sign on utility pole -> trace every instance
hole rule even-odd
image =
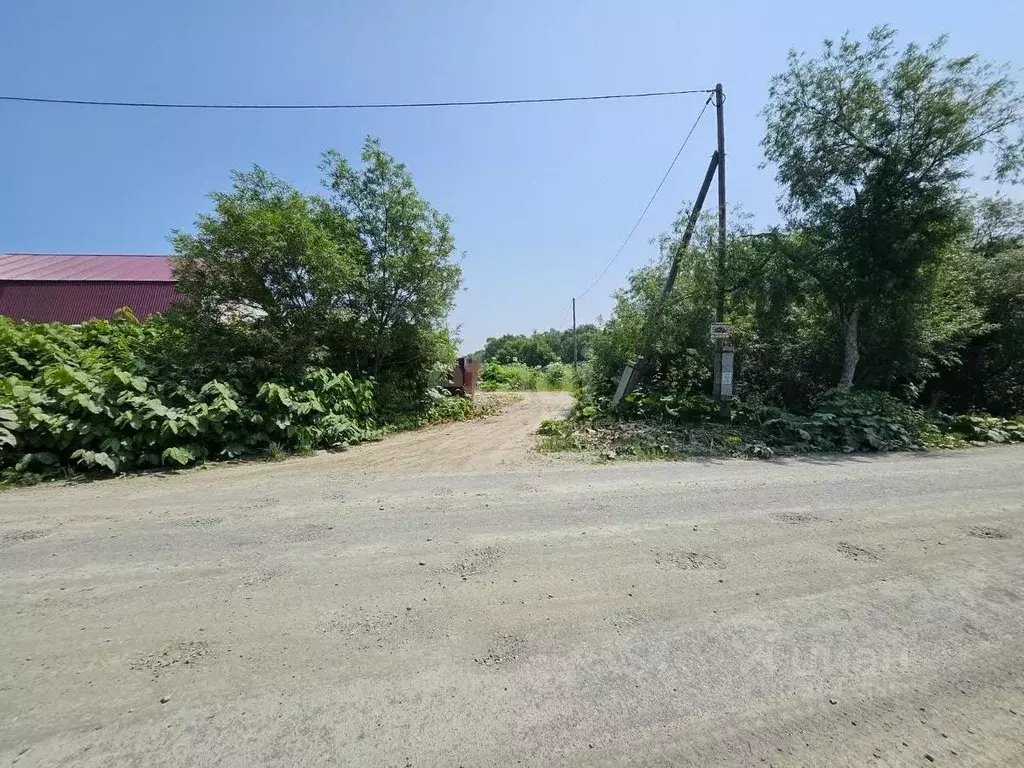
[[[733,372],[734,348],[730,346],[723,346],[721,361],[721,394],[723,398],[731,397],[733,393]]]
[[[716,343],[716,355],[720,349],[718,372],[719,394],[724,402],[733,395],[733,375],[734,349],[728,342],[730,335],[730,326],[725,323],[718,322],[710,324],[710,336]]]

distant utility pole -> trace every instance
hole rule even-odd
[[[578,365],[578,348],[577,341],[576,318],[576,300],[574,296],[572,300],[572,313],[573,335],[573,363],[574,373],[577,369]]]
[[[718,238],[715,323],[723,323],[725,313],[726,232],[726,180],[725,171],[726,165],[724,115],[724,103],[725,99],[722,84],[718,83],[715,88],[714,97],[716,109],[718,166]],[[730,366],[723,377],[723,353],[726,349],[725,339],[715,338],[713,394],[720,404],[720,417],[726,421],[730,415],[729,399],[732,389],[732,371]],[[731,363],[731,346],[727,360]]]

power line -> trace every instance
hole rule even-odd
[[[560,327],[564,325],[572,310],[572,304],[571,302],[567,307],[559,326]]]
[[[633,99],[709,93],[711,89],[689,89],[683,90],[540,98],[426,102],[388,103],[291,104],[253,104],[141,102],[86,100],[0,95],[0,101],[62,105],[172,109],[227,110],[342,110],[427,108],[535,104]]]
[[[665,183],[704,114],[712,99],[709,97],[687,134],[663,176],[634,225],[611,259],[590,286],[575,298],[580,299],[592,290],[604,276],[624,250],[651,207],[655,199]]]

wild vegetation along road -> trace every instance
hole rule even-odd
[[[496,420],[436,428],[337,456],[0,493],[0,761],[25,765],[489,765],[530,764],[1021,765],[1024,759],[1024,454],[1019,446],[935,454],[784,461],[588,465],[528,455],[521,420],[565,405],[555,395],[530,399]],[[481,471],[449,464],[437,447],[485,429],[522,438]],[[402,440],[415,471],[365,461],[373,450],[387,457]]]

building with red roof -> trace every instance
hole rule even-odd
[[[152,255],[81,255],[59,254],[12,254],[0,254],[0,314],[14,319],[41,322],[80,323],[93,318],[110,318],[119,309],[127,307],[140,319],[165,311],[177,297],[170,256]]]

